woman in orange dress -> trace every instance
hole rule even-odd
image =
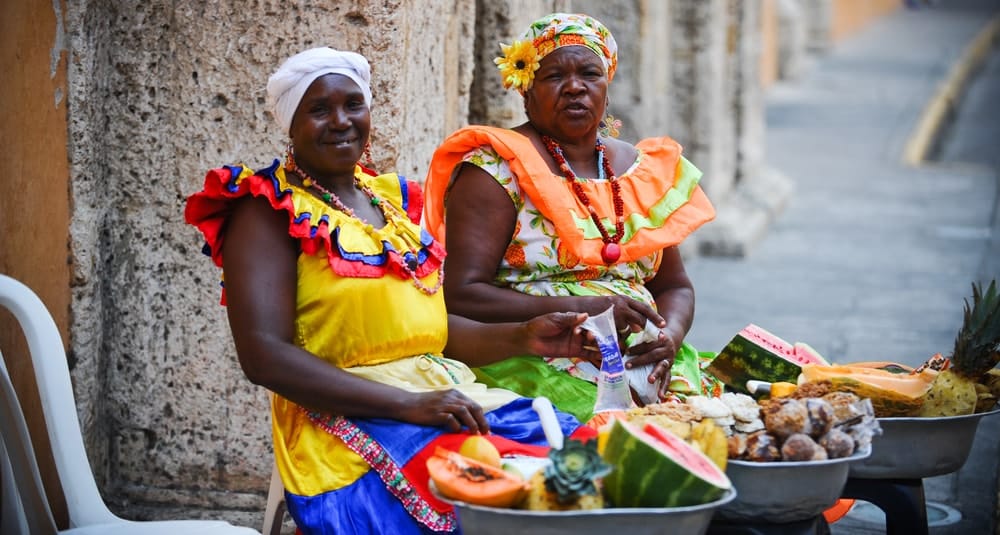
[[[648,138],[633,146],[610,135],[614,123],[606,123],[608,88],[619,61],[614,38],[604,25],[587,15],[554,13],[533,22],[517,42],[502,48],[504,55],[496,59],[505,87],[516,89],[523,97],[528,121],[511,129],[471,126],[453,133],[436,149],[426,181],[425,225],[448,248],[446,298],[449,311],[480,321],[517,321],[550,311],[576,311],[596,315],[611,307],[624,346],[633,394],[641,404],[693,394],[720,395],[722,384],[702,371],[709,359],[684,342],[694,313],[694,292],[677,247],[685,237],[715,216],[713,207],[698,184],[702,172],[681,156],[681,145],[667,137]],[[512,358],[475,369],[481,381],[529,396],[546,394],[556,406],[586,421],[594,409],[598,369],[586,359],[534,354]]]

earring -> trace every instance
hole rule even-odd
[[[363,152],[364,161],[363,166],[366,167],[374,172],[374,162],[373,158],[371,154],[371,144],[369,140],[365,146]]]
[[[613,115],[609,114],[599,122],[598,129],[600,134],[606,137],[611,137],[615,138],[619,137],[620,131],[622,124],[621,120],[616,119]]]
[[[285,162],[284,166],[286,170],[291,170],[296,167],[293,147],[291,142],[289,142],[286,147],[285,154]]]

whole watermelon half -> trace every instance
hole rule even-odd
[[[661,508],[700,505],[717,500],[732,487],[729,478],[708,457],[670,432],[655,424],[648,423],[641,429],[620,419],[614,419],[602,456],[614,468],[603,480],[605,498],[615,507]]]
[[[719,353],[708,366],[707,371],[736,392],[748,393],[747,381],[753,379],[772,383],[779,382],[796,383],[803,365],[830,365],[818,352],[806,344],[799,342],[792,344],[756,325],[750,324],[741,330]]]

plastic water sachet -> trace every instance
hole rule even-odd
[[[655,370],[655,362],[627,369],[627,376],[630,384],[643,404],[651,404],[660,402],[657,391],[658,383],[648,383],[648,377]],[[649,342],[654,342],[658,340],[662,330],[648,318],[643,331],[633,334],[628,343],[629,347]],[[626,361],[633,359],[636,356],[626,356]]]
[[[618,342],[614,320],[613,307],[609,308],[596,316],[589,316],[580,327],[594,333],[598,348],[602,356],[600,371],[597,378],[597,397],[594,409],[594,414],[615,410],[625,410],[633,406],[623,358]]]

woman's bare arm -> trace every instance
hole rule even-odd
[[[354,376],[294,345],[293,341],[296,304],[297,244],[287,235],[288,215],[272,210],[264,199],[249,198],[240,201],[229,219],[223,249],[223,259],[229,319],[240,364],[248,379],[302,406],[328,413],[349,416],[394,418],[418,424],[444,426],[456,431],[464,426],[475,432],[489,430],[481,409],[475,402],[456,391],[413,393]]]
[[[623,296],[571,297],[544,297],[527,295],[513,290],[496,286],[493,281],[514,232],[517,214],[510,198],[501,186],[486,172],[471,164],[462,164],[448,195],[446,214],[447,227],[446,240],[447,257],[446,264],[447,277],[444,287],[449,312],[484,322],[523,321],[544,313],[569,311],[596,315],[615,305],[616,324],[620,327],[630,323],[640,328],[649,316],[658,317],[655,312],[645,304]]]

